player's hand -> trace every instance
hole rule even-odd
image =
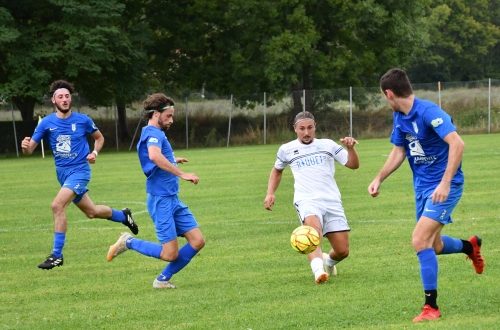
[[[267,194],[266,197],[264,201],[264,206],[266,210],[272,211],[272,208],[275,202],[275,195],[273,194]]]
[[[26,137],[22,140],[21,145],[22,149],[26,149],[30,147],[29,146],[31,139],[30,137]]]
[[[176,163],[180,164],[187,163],[188,161],[188,159],[180,157],[176,158],[175,159]]]
[[[430,197],[432,200],[433,204],[441,203],[446,201],[449,195],[450,189],[450,188],[449,184],[446,184],[441,182],[436,188]]]
[[[368,186],[368,190],[369,194],[373,197],[377,197],[379,194],[379,189],[381,185],[381,183],[378,179],[374,179],[371,184]]]
[[[87,158],[87,161],[91,164],[95,164],[96,160],[96,156],[95,153],[92,153],[88,154],[86,158]]]
[[[198,184],[199,180],[199,178],[193,173],[185,173],[179,177],[184,180],[189,181],[195,184],[195,185]]]
[[[344,147],[345,146],[346,148],[350,148],[354,147],[355,144],[359,144],[358,141],[351,137],[344,137],[346,138],[341,138],[340,141]]]

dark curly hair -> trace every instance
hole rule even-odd
[[[57,80],[52,83],[50,87],[49,96],[52,97],[57,90],[62,88],[66,89],[71,93],[69,94],[73,94],[74,90],[74,88],[73,84],[68,82],[64,80]]]

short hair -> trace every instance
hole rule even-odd
[[[144,109],[145,111],[144,116],[148,119],[152,118],[154,111],[149,111],[152,110],[156,110],[161,112],[164,111],[163,107],[170,106],[174,106],[174,102],[172,98],[166,96],[165,94],[161,93],[156,93],[149,95],[143,102]]]
[[[295,117],[293,126],[296,126],[297,123],[304,120],[313,120],[315,123],[315,119],[311,112],[305,111],[301,111],[303,112],[299,112]]]
[[[64,80],[59,80],[55,81],[51,84],[49,94],[51,98],[53,97],[55,92],[60,89],[67,89],[70,93],[71,95],[74,91],[74,87],[73,84],[68,82]]]
[[[393,68],[383,75],[380,80],[380,87],[384,94],[386,94],[386,90],[391,90],[396,96],[401,98],[405,98],[413,94],[412,86],[406,73],[402,70],[397,68]]]

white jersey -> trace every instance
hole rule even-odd
[[[341,202],[341,194],[334,178],[335,170],[334,162],[336,161],[343,165],[347,164],[348,156],[348,152],[340,145],[330,139],[315,139],[309,144],[302,144],[298,139],[282,145],[278,150],[277,157],[274,167],[279,170],[285,169],[287,165],[290,165],[294,178],[294,203],[299,201],[317,199],[335,201]]]

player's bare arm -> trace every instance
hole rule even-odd
[[[184,180],[192,182],[196,185],[199,181],[199,178],[193,173],[186,173],[181,170],[176,166],[169,161],[161,152],[160,148],[156,146],[148,146],[148,152],[150,160],[154,162],[155,164],[163,170],[175,175]]]
[[[92,132],[92,137],[95,139],[93,151],[88,155],[87,154],[87,159],[90,164],[94,164],[98,155],[104,144],[104,137],[101,132],[98,130],[93,133]]]
[[[346,138],[341,138],[340,141],[342,144],[346,149],[348,153],[348,160],[345,165],[347,167],[351,169],[355,169],[359,168],[359,158],[354,146],[357,144],[359,144],[358,141],[351,137],[344,137]]]
[[[400,146],[394,146],[386,162],[380,171],[375,178],[368,187],[368,191],[372,197],[378,196],[380,187],[382,182],[393,172],[400,166],[406,157],[404,147]]]
[[[450,132],[443,140],[449,144],[448,163],[444,174],[440,183],[436,188],[430,197],[432,198],[433,204],[438,203],[444,202],[446,201],[450,191],[450,186],[452,179],[456,172],[462,160],[463,153],[465,146],[465,144],[459,135],[455,132]]]
[[[274,194],[278,187],[280,183],[282,176],[282,174],[283,170],[279,170],[273,167],[269,177],[267,193],[264,202],[264,207],[268,210],[272,211],[272,208],[275,202],[275,196]]]
[[[35,149],[37,147],[38,143],[33,140],[29,137],[25,137],[21,143],[21,146],[23,154],[28,156],[32,154],[32,153]]]

